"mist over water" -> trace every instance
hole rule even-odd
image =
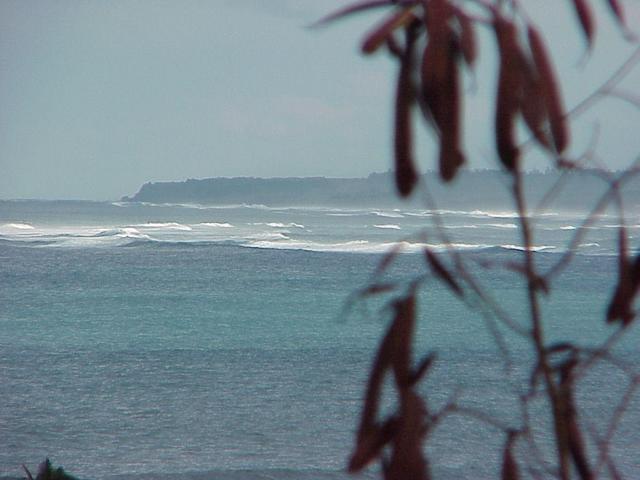
[[[275,208],[255,204],[220,207],[120,203],[0,201],[0,477],[21,477],[21,463],[34,467],[47,456],[81,478],[306,479],[348,478],[343,472],[357,422],[369,363],[388,319],[377,300],[347,308],[350,294],[366,284],[384,252],[401,241],[402,251],[388,277],[404,284],[425,271],[420,251],[426,244],[437,251],[445,249],[443,234],[471,259],[472,272],[516,319],[526,322],[520,276],[496,267],[522,258],[516,218],[510,211],[397,209]],[[512,389],[499,386],[504,373],[498,348],[481,316],[459,304],[441,284],[428,281],[420,295],[416,355],[437,350],[440,359],[421,388],[432,410],[443,406],[454,391],[462,402],[517,426],[518,416]],[[616,217],[601,217],[580,241],[574,266],[559,276],[543,305],[549,342],[577,336],[581,344],[593,345],[613,330],[603,321],[609,286],[616,276]],[[495,478],[502,438],[488,427],[459,418],[437,431],[428,446],[435,478]],[[579,389],[579,400],[596,428],[606,428],[612,403],[624,392],[625,379],[616,368],[606,366],[593,370]],[[581,224],[579,215],[551,212],[535,218],[536,261],[543,270],[553,265]],[[612,454],[628,477],[639,470],[640,438],[636,430],[640,405],[635,399],[612,446]],[[531,354],[523,341],[509,337],[514,368],[509,385],[526,384],[529,372],[522,368]],[[637,366],[638,332],[636,327],[616,350],[620,357]],[[439,233],[430,222],[440,215],[446,227]],[[630,223],[629,234],[636,238],[639,227]]]

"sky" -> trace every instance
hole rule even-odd
[[[360,38],[381,18],[382,11],[341,21],[327,28],[309,29],[309,24],[346,2],[333,0],[0,0],[0,199],[33,198],[111,200],[135,193],[144,182],[227,176],[305,176],[360,177],[391,168],[391,124],[395,66],[385,52],[366,57],[359,53]],[[527,0],[526,6],[533,19],[540,19],[565,89],[565,102],[570,109],[601,83],[635,48],[622,38],[611,15],[599,0],[596,47],[587,59],[584,42],[567,0]],[[626,166],[640,153],[640,110],[618,99],[608,99],[575,121],[571,154],[576,158],[594,144],[600,161],[613,169]],[[465,87],[470,94],[466,107],[467,147],[470,168],[497,168],[490,128],[493,116],[494,70],[493,38],[488,31],[481,33],[480,62],[475,75],[465,75]],[[433,169],[437,157],[432,135],[421,130],[418,148],[421,170]],[[630,25],[640,25],[640,1],[625,0]],[[622,86],[625,92],[639,95],[640,76],[636,70]],[[543,156],[534,154],[525,167],[543,169],[551,165]]]

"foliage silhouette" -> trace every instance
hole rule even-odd
[[[363,37],[362,52],[369,55],[385,46],[398,65],[395,105],[394,149],[395,181],[398,194],[407,198],[419,185],[413,145],[413,108],[418,109],[438,140],[440,177],[446,182],[453,180],[466,160],[462,119],[465,96],[461,81],[463,69],[474,69],[479,54],[476,30],[484,27],[494,33],[498,58],[493,132],[498,162],[510,176],[512,204],[517,213],[522,250],[521,259],[504,267],[519,274],[526,292],[527,324],[523,326],[474,278],[466,264],[470,260],[456,250],[443,227],[445,220],[436,215],[434,225],[448,252],[441,257],[425,246],[425,274],[443,283],[461,301],[484,311],[489,329],[503,352],[509,349],[496,323],[527,340],[534,353],[527,390],[517,393],[522,417],[518,428],[509,427],[483,413],[467,409],[453,398],[438,412],[430,412],[416,390],[416,383],[435,361],[432,353],[414,369],[411,354],[415,325],[417,294],[425,277],[417,278],[404,292],[388,301],[394,315],[373,362],[354,448],[347,468],[354,473],[379,460],[385,480],[431,479],[431,473],[423,445],[433,427],[453,415],[463,415],[496,427],[504,436],[501,475],[504,480],[524,478],[595,479],[607,473],[614,480],[621,476],[609,454],[609,445],[622,416],[640,382],[640,374],[615,359],[612,348],[624,336],[635,316],[633,303],[640,287],[640,255],[632,259],[628,251],[621,186],[639,171],[637,164],[618,174],[587,167],[588,156],[577,161],[565,156],[570,142],[570,119],[608,97],[640,60],[640,48],[599,88],[569,113],[565,110],[560,83],[543,37],[518,0],[371,0],[354,3],[320,20],[316,25],[324,25],[367,10],[388,10],[382,21]],[[554,344],[545,335],[541,298],[549,294],[553,281],[570,263],[587,227],[608,207],[616,208],[619,216],[618,277],[603,320],[618,327],[594,349],[580,346],[577,340]],[[538,210],[530,209],[523,185],[523,161],[530,143],[536,142],[563,175],[539,205],[540,209],[562,189],[562,179],[577,172],[588,172],[606,183],[608,187],[568,244],[566,252],[545,272],[535,262],[533,214]],[[611,409],[613,417],[604,436],[587,428],[576,400],[576,385],[594,365],[605,360],[619,367],[628,378],[628,389]],[[529,417],[532,403],[541,396],[546,398],[552,426],[554,460],[544,458],[532,432],[535,419]],[[355,294],[362,299],[402,288],[381,278],[398,255],[397,248],[384,257],[370,285]],[[571,0],[589,52],[596,40],[596,17],[588,0]],[[382,419],[378,414],[385,372],[392,371],[397,401],[396,411]],[[611,0],[607,3],[623,34],[631,39],[621,1]],[[428,208],[437,212],[435,201],[423,185],[423,194]],[[529,132],[530,139],[523,142],[518,138],[521,122]],[[597,453],[589,454],[586,438],[597,445]],[[505,368],[509,369],[509,358],[504,354]]]

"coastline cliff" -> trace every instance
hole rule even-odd
[[[124,197],[121,201],[136,202],[215,205],[260,204],[271,206],[377,206],[381,207],[406,206],[425,207],[420,190],[409,199],[404,201],[397,198],[392,173],[374,173],[365,178],[285,177],[286,178],[226,177],[169,182],[152,182],[144,184],[133,197]],[[511,211],[510,178],[506,173],[494,170],[464,171],[452,184],[443,184],[436,173],[425,173],[422,178],[426,187],[436,200],[439,208],[446,209],[492,208]],[[549,206],[557,210],[582,210],[594,204],[607,190],[606,182],[587,172],[573,173],[562,178],[557,172],[532,172],[525,175],[525,187],[530,204],[534,205],[539,202],[560,182],[562,188],[549,197]],[[630,206],[640,206],[640,179],[631,179],[623,189],[624,198]]]

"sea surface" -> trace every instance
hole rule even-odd
[[[34,471],[45,457],[83,479],[344,479],[372,356],[390,318],[386,304],[394,293],[366,299],[356,294],[372,282],[393,283],[399,295],[417,278],[421,278],[415,358],[437,351],[437,362],[420,388],[432,413],[453,401],[478,415],[449,415],[430,432],[426,449],[435,479],[497,479],[504,436],[495,424],[516,428],[523,424],[517,398],[529,382],[531,347],[480,303],[466,283],[464,304],[430,274],[422,254],[427,247],[449,263],[447,243],[454,245],[464,258],[470,275],[513,322],[528,329],[525,289],[518,268],[523,256],[518,230],[519,218],[512,211],[296,207],[272,208],[261,205],[208,206],[108,202],[0,201],[0,478],[22,478],[22,463]],[[603,214],[574,243],[573,262],[550,282],[550,293],[542,301],[548,344],[574,338],[581,346],[595,347],[619,329],[603,321],[617,273],[616,249],[620,218]],[[630,391],[628,370],[639,369],[638,328],[634,324],[612,350],[613,361],[601,361],[578,381],[578,404],[589,429],[588,448],[597,458],[596,442],[614,424],[610,452],[623,478],[640,478],[640,402],[637,394],[628,401],[624,414],[615,415],[618,402]],[[546,212],[529,219],[534,227],[535,261],[542,272],[550,270],[563,256],[583,221],[580,213]],[[542,456],[548,455],[548,421],[542,400],[532,403],[532,423]],[[640,219],[626,218],[627,232],[633,254],[640,241]],[[390,248],[398,252],[385,274],[376,277],[376,269]],[[375,466],[358,478],[378,478]],[[390,389],[384,398],[386,410],[394,401]]]

